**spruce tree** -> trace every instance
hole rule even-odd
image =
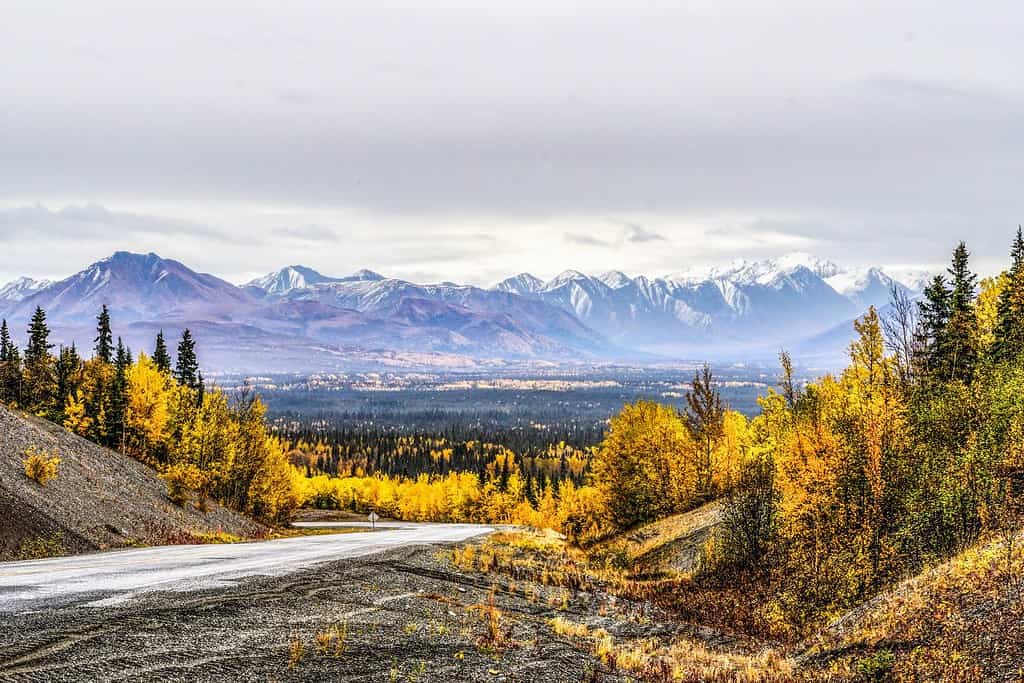
[[[1024,236],[1019,226],[1011,250],[1011,265],[1005,276],[1004,285],[997,302],[997,320],[994,332],[995,338],[992,349],[992,354],[997,360],[1006,361],[1016,358],[1024,351]]]
[[[186,328],[183,333],[177,349],[177,361],[175,366],[174,377],[181,385],[197,390],[199,386],[199,371],[194,342],[190,330]]]
[[[169,373],[171,369],[171,358],[168,352],[162,329],[157,335],[152,359],[158,370],[165,373]]]
[[[0,324],[0,401],[12,405],[16,405],[20,403],[22,378],[20,352],[17,345],[12,342],[5,318]]]
[[[923,292],[923,300],[919,302],[918,344],[922,356],[920,372],[926,377],[934,379],[938,377],[946,347],[946,330],[950,316],[950,291],[943,276],[937,274]]]
[[[55,413],[62,413],[68,397],[77,390],[80,379],[82,363],[74,343],[70,347],[60,346],[55,368],[56,382],[56,390]]]
[[[6,319],[2,319],[0,322],[0,363],[9,360],[10,349],[12,344]]]
[[[53,346],[49,341],[50,331],[46,322],[46,315],[42,308],[37,305],[28,329],[28,342],[25,353],[24,362],[23,398],[28,409],[37,413],[46,413],[52,409],[56,396],[56,384],[54,372],[54,358],[49,352]]]
[[[129,353],[121,338],[118,338],[114,360],[114,375],[111,383],[105,416],[106,420],[105,432],[108,446],[123,451],[124,447],[125,426],[128,392],[127,372],[131,363]]]
[[[107,363],[111,363],[113,359],[113,351],[112,334],[108,306],[104,304],[97,318],[97,336],[95,339],[94,356],[99,359]]]
[[[972,378],[977,361],[978,331],[974,305],[977,277],[969,268],[969,253],[962,241],[954,252],[951,266],[948,271],[952,279],[952,287],[949,300],[950,317],[946,330],[946,347],[943,359],[943,369],[945,377],[950,380],[960,379],[967,382]]]

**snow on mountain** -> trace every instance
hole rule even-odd
[[[609,271],[597,276],[597,279],[612,289],[620,289],[633,284],[633,280],[620,271]]]
[[[885,273],[881,269],[874,267],[852,269],[838,272],[830,277],[826,278],[826,282],[834,289],[863,309],[873,306],[879,308],[889,303],[892,297],[893,288],[909,296],[913,294],[910,289]]]
[[[21,277],[0,287],[0,302],[12,303],[19,302],[53,283],[48,280],[37,280],[27,277]]]
[[[922,292],[930,283],[936,274],[945,274],[944,268],[929,269],[916,267],[898,266],[889,266],[884,269],[888,275],[908,288],[911,292],[918,293]]]
[[[418,353],[450,353],[483,358],[582,358],[653,352],[672,356],[733,353],[735,358],[756,349],[801,348],[794,342],[819,338],[861,314],[869,306],[884,307],[893,287],[904,287],[912,297],[927,271],[892,272],[878,268],[841,268],[832,262],[801,253],[757,261],[737,261],[723,268],[689,269],[665,278],[633,277],[614,270],[595,277],[570,269],[546,282],[525,272],[485,289],[448,282],[422,285],[362,270],[345,277],[328,276],[304,266],[289,266],[239,287],[213,276],[194,272],[181,263],[151,254],[116,253],[57,283],[37,283],[23,278],[0,290],[0,314],[23,327],[37,304],[45,308],[55,328],[78,329],[86,347],[100,306],[109,305],[116,326],[149,331],[156,326],[205,328],[227,359],[235,349],[241,358],[283,344],[290,349],[288,362],[297,365],[338,348]],[[235,338],[249,341],[232,346]]]
[[[301,266],[291,266],[239,287],[210,275],[197,273],[178,262],[150,254],[116,253],[69,277],[44,287],[22,301],[0,309],[18,328],[25,324],[37,304],[45,309],[58,341],[74,340],[86,348],[90,346],[97,313],[105,303],[110,309],[116,333],[147,347],[153,342],[139,330],[194,328],[205,330],[208,344],[218,349],[218,358],[250,363],[257,370],[270,347],[289,348],[287,362],[292,368],[334,352],[352,357],[352,349],[417,353],[457,353],[482,358],[580,358],[608,351],[607,341],[572,315],[545,302],[511,293],[452,284],[418,285],[364,270],[336,279]]]
[[[303,289],[313,285],[325,282],[335,281],[336,279],[324,275],[310,268],[299,265],[292,265],[251,281],[244,286],[258,289],[271,296],[284,294],[295,289]]]
[[[724,267],[703,268],[691,267],[664,278],[629,277],[616,270],[593,278],[575,270],[566,271],[539,287],[532,281],[529,286],[514,285],[512,277],[500,285],[569,311],[592,328],[627,347],[667,351],[729,345],[778,345],[785,341],[817,334],[859,314],[870,305],[881,306],[888,302],[895,280],[879,269],[845,269],[831,261],[799,252],[775,258],[754,261],[738,260]]]
[[[51,319],[66,322],[92,322],[101,306],[106,304],[115,318],[128,322],[172,316],[211,315],[219,311],[226,313],[238,306],[250,303],[251,299],[243,290],[215,276],[194,272],[179,262],[151,254],[116,253],[63,280],[49,284],[23,300],[7,311],[9,317],[27,319],[36,306],[44,307]]]
[[[529,273],[524,272],[514,276],[510,277],[495,285],[492,289],[499,291],[522,295],[535,293],[544,287],[545,282]]]
[[[756,261],[739,260],[722,269],[710,269],[709,279],[727,280],[736,283],[750,285],[754,284],[770,285],[803,269],[809,271],[821,279],[836,275],[841,269],[831,261],[823,260],[802,252],[796,252],[781,257]]]
[[[244,287],[261,292],[268,297],[280,297],[296,290],[304,290],[319,284],[338,282],[374,282],[386,279],[383,275],[367,269],[362,269],[348,276],[340,277],[326,276],[311,268],[299,265],[292,265],[250,281]]]
[[[606,345],[602,337],[566,311],[533,297],[496,289],[486,290],[476,287],[446,283],[430,285],[419,285],[402,280],[386,279],[345,279],[321,284],[288,293],[283,299],[291,301],[310,300],[336,307],[354,310],[378,318],[388,318],[397,314],[407,299],[438,302],[442,304],[461,307],[478,316],[492,319],[496,316],[506,316],[513,321],[525,332],[549,337],[569,347],[595,349]]]
[[[337,279],[337,281],[381,281],[387,279],[385,276],[371,270],[365,269],[361,269],[351,275]]]

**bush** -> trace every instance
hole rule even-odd
[[[869,681],[880,681],[889,680],[895,661],[895,656],[893,652],[884,648],[870,655],[862,658],[857,662],[856,667],[857,672],[862,680]]]
[[[60,458],[55,455],[31,446],[24,453],[25,457],[23,461],[26,476],[36,482],[41,486],[45,486],[50,481],[57,478]]]
[[[14,555],[14,559],[19,560],[31,560],[66,555],[67,551],[60,536],[55,534],[50,537],[40,537],[24,540],[18,547]]]
[[[168,498],[175,504],[179,506],[184,506],[192,495],[197,495],[201,502],[206,498],[200,493],[208,483],[208,475],[193,464],[177,464],[168,467],[158,476],[166,482]]]

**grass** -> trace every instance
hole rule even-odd
[[[608,668],[629,671],[644,681],[713,681],[760,682],[793,680],[793,665],[773,650],[768,649],[754,656],[715,651],[692,639],[677,638],[665,643],[657,638],[641,638],[618,642],[605,628],[591,629],[584,624],[557,617],[547,622],[555,634],[585,643],[592,654]]]
[[[469,606],[468,610],[477,614],[483,623],[485,632],[476,639],[476,644],[482,649],[489,651],[499,651],[517,645],[511,636],[511,628],[503,624],[503,612],[496,605],[495,591],[491,591],[486,602]]]
[[[333,624],[316,632],[314,636],[314,642],[318,656],[332,656],[339,659],[347,650],[348,646],[349,629],[347,620],[337,624]]]
[[[288,648],[288,666],[289,670],[294,670],[300,663],[305,653],[305,644],[301,636],[297,634],[293,634],[289,639]]]
[[[768,682],[793,680],[796,675],[793,662],[774,649],[754,650],[743,652],[721,651],[689,638],[646,638],[618,639],[605,628],[593,628],[568,618],[567,612],[577,592],[584,591],[590,596],[586,601],[591,613],[612,623],[631,621],[642,623],[648,618],[631,598],[653,591],[664,582],[633,579],[628,570],[608,564],[602,551],[594,561],[590,554],[568,544],[561,537],[548,533],[520,531],[494,534],[482,542],[452,550],[451,561],[462,571],[488,574],[496,579],[496,585],[505,585],[504,592],[528,595],[544,591],[544,603],[551,611],[563,612],[548,619],[546,623],[554,634],[568,639],[597,660],[607,670],[623,670],[639,681],[709,681]],[[501,622],[501,611],[492,606],[474,605],[486,624],[486,635],[479,640],[482,646],[496,649],[493,644],[511,640]],[[605,596],[595,610],[593,596]],[[626,597],[616,602],[615,595]]]
[[[1024,605],[1021,600],[1021,579],[1024,575],[1024,557],[1021,552],[1008,553],[1006,539],[998,538],[982,543],[956,557],[894,587],[875,600],[824,630],[808,653],[813,669],[866,680],[1024,680]],[[1019,545],[1023,539],[1018,537],[1013,545]]]

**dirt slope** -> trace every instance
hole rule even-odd
[[[25,552],[27,546],[44,541],[50,543],[52,549],[71,553],[143,543],[173,542],[192,532],[214,532],[220,530],[242,536],[251,536],[261,531],[259,526],[240,515],[215,505],[204,513],[190,507],[179,508],[168,501],[163,484],[152,469],[130,458],[91,443],[50,422],[0,406],[0,559],[11,559]],[[42,486],[25,477],[23,463],[25,450],[31,446],[56,453],[61,459],[58,478]]]
[[[712,502],[690,511],[668,517],[622,533],[595,546],[590,552],[597,554],[602,552],[623,554],[637,574],[652,574],[666,571],[679,572],[688,572],[693,570],[699,558],[701,548],[719,522],[721,515],[721,503]]]

